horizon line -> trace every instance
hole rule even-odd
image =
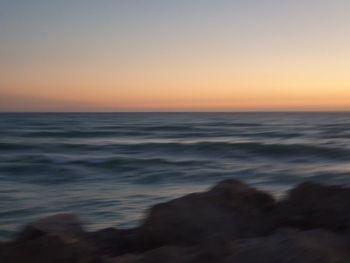
[[[16,114],[16,113],[20,114],[27,113],[44,113],[42,114],[49,113],[67,113],[65,114],[74,113],[103,113],[158,113],[350,113],[350,110],[279,110],[281,111],[273,110],[263,110],[261,111],[256,110],[252,111],[0,111],[0,114]]]

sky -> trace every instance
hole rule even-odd
[[[350,0],[143,0],[0,0],[0,111],[346,111],[350,110]]]

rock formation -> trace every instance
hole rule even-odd
[[[0,262],[9,263],[182,263],[208,263],[212,262],[235,263],[350,263],[350,241],[349,237],[350,219],[350,189],[337,186],[325,186],[313,183],[304,183],[291,190],[283,200],[277,201],[269,194],[258,190],[236,180],[226,180],[205,192],[192,194],[152,207],[141,226],[133,229],[123,229],[107,228],[92,233],[84,230],[78,218],[73,215],[62,214],[49,217],[30,224],[24,227],[15,240],[0,243]]]

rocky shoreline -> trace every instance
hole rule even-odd
[[[306,182],[292,189],[284,199],[277,201],[269,194],[253,188],[237,180],[226,180],[205,192],[192,194],[152,207],[144,221],[139,227],[131,229],[122,229],[110,228],[92,232],[85,231],[77,217],[69,214],[62,214],[51,216],[25,226],[13,241],[0,243],[0,263],[159,263],[207,263],[211,262],[238,263],[350,263],[350,189],[337,186],[327,186]]]

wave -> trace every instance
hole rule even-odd
[[[101,137],[105,137],[126,136],[124,135],[133,136],[144,136],[149,134],[147,132],[137,131],[132,131],[128,130],[124,131],[103,131],[95,130],[93,131],[49,131],[31,132],[27,132],[20,134],[20,136],[38,138],[88,138]]]
[[[10,165],[2,165],[0,168],[0,179],[7,181],[13,181],[25,183],[45,184],[50,185],[60,183],[70,183],[79,181],[80,182],[84,179],[88,177],[89,174],[74,167],[70,167],[62,165],[50,165],[43,163],[22,163],[24,164]]]
[[[39,147],[38,145],[25,143],[15,143],[17,142],[10,143],[0,142],[0,151],[15,150],[31,150]]]
[[[207,126],[222,127],[233,127],[231,128],[238,127],[261,127],[265,126],[265,125],[261,123],[257,123],[241,122],[213,122],[206,125],[209,125]]]
[[[230,153],[238,153],[243,152],[253,154],[259,154],[262,156],[286,157],[297,156],[295,157],[311,156],[329,158],[338,158],[347,159],[350,155],[350,150],[342,148],[319,146],[321,145],[301,144],[280,144],[253,142],[212,142],[205,141],[201,142],[182,142],[160,143],[138,143],[118,146],[126,148],[130,150],[136,150],[140,151],[148,149],[149,150],[158,150],[182,153],[193,152],[205,154]]]
[[[74,153],[74,151],[82,151],[88,153],[85,151],[101,151],[109,153],[123,153],[127,154],[138,153],[172,154],[181,155],[199,154],[204,155],[211,155],[212,157],[228,155],[232,154],[238,157],[243,153],[248,154],[259,155],[262,157],[312,157],[334,158],[345,159],[349,159],[350,153],[350,149],[332,146],[332,147],[319,144],[293,144],[273,143],[251,142],[212,141],[190,141],[158,140],[138,140],[134,140],[124,141],[120,140],[116,142],[88,143],[50,142],[34,143],[0,143],[0,151],[39,150],[46,153],[51,152]],[[155,162],[163,160],[155,158]],[[125,161],[134,159],[122,159]],[[140,162],[146,161],[141,159]]]
[[[138,128],[145,131],[157,132],[158,131],[177,132],[186,131],[198,130],[198,128],[193,126],[185,125],[156,125],[154,126],[150,126],[130,127],[134,129],[137,128]]]
[[[71,161],[70,163],[72,164],[90,166],[100,168],[109,168],[118,167],[126,165],[131,165],[132,167],[139,166],[143,167],[145,165],[166,165],[185,166],[204,165],[206,161],[188,160],[181,160],[177,161],[173,160],[169,160],[164,158],[144,158],[122,157],[112,157],[110,158],[100,158]]]

